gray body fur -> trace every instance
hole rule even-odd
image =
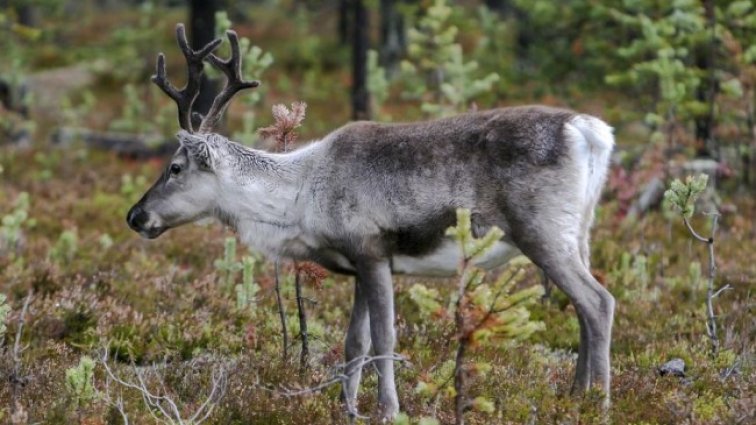
[[[321,140],[289,154],[274,154],[248,149],[216,135],[179,134],[182,144],[173,161],[193,173],[173,183],[168,171],[129,213],[129,225],[147,237],[156,237],[166,229],[207,216],[215,216],[236,229],[243,242],[272,256],[315,261],[334,271],[356,276],[355,302],[346,339],[346,360],[365,354],[371,345],[376,355],[392,354],[394,347],[392,273],[452,275],[458,263],[458,250],[444,232],[455,223],[456,208],[471,209],[474,232],[482,236],[492,225],[503,229],[505,237],[481,266],[495,267],[520,251],[542,268],[573,302],[580,320],[581,340],[573,391],[582,392],[594,383],[609,395],[609,351],[614,299],[590,274],[588,239],[594,211],[606,174],[613,141],[610,128],[598,119],[566,110],[534,106],[471,113],[433,121],[403,124],[353,123],[342,127]],[[379,361],[379,400],[382,416],[391,417],[399,410],[391,361]],[[356,370],[345,390],[346,403],[355,403],[360,375]]]

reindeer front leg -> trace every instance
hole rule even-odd
[[[366,295],[361,287],[360,278],[355,278],[355,287],[354,302],[345,343],[345,355],[346,365],[345,372],[349,378],[343,390],[344,401],[348,411],[352,414],[357,412],[357,408],[356,404],[362,370],[361,363],[358,359],[368,353],[370,346],[370,334],[369,315]]]
[[[379,356],[392,356],[395,345],[393,286],[389,262],[385,260],[370,260],[357,263],[357,272],[361,290],[364,290],[364,295],[366,299],[369,313],[371,338],[374,355]],[[378,398],[381,417],[385,419],[393,419],[399,411],[399,404],[394,379],[394,367],[392,359],[376,360],[377,369],[379,376],[379,393]]]

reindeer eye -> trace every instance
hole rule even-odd
[[[178,175],[181,171],[182,169],[180,165],[175,163],[170,166],[170,171],[172,175]]]

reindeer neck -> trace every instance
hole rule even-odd
[[[284,154],[274,154],[252,149],[230,142],[222,159],[223,164],[218,175],[220,182],[220,192],[215,217],[236,231],[243,243],[262,252],[275,257],[292,255],[291,251],[298,243],[304,211],[299,195],[314,161],[310,147]]]

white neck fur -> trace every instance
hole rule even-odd
[[[303,233],[302,224],[306,207],[301,201],[299,196],[309,171],[312,167],[318,152],[319,143],[314,143],[296,151],[283,154],[274,154],[247,148],[231,142],[221,154],[216,172],[220,188],[217,198],[217,207],[214,213],[215,217],[235,230],[243,243],[271,257],[297,257],[303,255],[301,237]]]

